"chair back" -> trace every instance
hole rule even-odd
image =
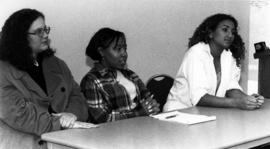
[[[150,92],[154,95],[154,99],[160,104],[160,110],[162,110],[164,105],[166,102],[167,97],[170,90],[173,84],[174,80],[171,76],[164,74],[158,74],[160,75],[155,75],[153,76],[147,81],[146,86]]]

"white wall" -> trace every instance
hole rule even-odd
[[[47,24],[52,27],[51,37],[53,46],[57,49],[57,55],[66,61],[70,68],[75,78],[78,83],[89,69],[85,62],[85,48],[94,32],[103,27],[110,27],[125,32],[127,39],[129,57],[128,62],[131,69],[138,73],[141,78],[145,81],[151,76],[158,73],[164,73],[175,76],[183,57],[184,52],[187,48],[188,39],[192,34],[195,29],[206,17],[215,13],[230,13],[238,19],[240,26],[240,33],[243,37],[247,45],[249,37],[249,0],[155,0],[65,0],[0,0],[0,27],[10,14],[19,9],[27,7],[38,9],[45,14]],[[247,73],[243,74],[243,83],[246,87]]]
[[[254,59],[253,55],[255,51],[254,44],[258,42],[265,41],[267,46],[269,47],[270,45],[270,17],[270,1],[268,0],[252,0],[250,4],[250,39],[250,43],[249,50],[250,48],[249,55],[249,66],[248,89],[248,93],[254,93],[258,92],[258,59]]]

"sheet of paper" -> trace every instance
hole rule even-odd
[[[173,111],[171,112],[163,113],[156,115],[151,116],[160,120],[161,120],[173,122],[177,122],[185,124],[195,124],[208,121],[216,120],[216,116],[210,116],[194,114],[190,114],[177,111]]]
[[[84,122],[76,121],[74,125],[73,124],[73,128],[85,128],[85,129],[98,127],[100,125],[91,124],[93,123],[88,123]]]

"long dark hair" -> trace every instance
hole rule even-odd
[[[188,46],[189,48],[196,44],[200,42],[209,43],[210,41],[210,39],[209,34],[214,31],[215,31],[220,22],[224,21],[225,20],[230,20],[233,22],[236,29],[236,31],[234,34],[234,40],[229,48],[229,49],[232,53],[233,56],[236,60],[238,66],[239,66],[242,59],[244,58],[245,54],[245,50],[244,43],[241,37],[238,33],[237,29],[238,27],[238,23],[236,19],[233,16],[225,14],[215,14],[205,19],[196,29],[194,33],[190,39],[189,40]]]
[[[118,31],[108,28],[101,28],[101,29],[97,31],[91,39],[86,49],[86,55],[90,57],[92,59],[97,61],[101,61],[102,58],[99,52],[98,53],[98,48],[100,47],[105,48],[109,47],[112,42],[116,39],[116,43],[118,42],[119,38],[123,37],[124,39],[125,37],[125,36],[123,32]]]
[[[29,42],[27,38],[28,34],[28,30],[32,24],[37,18],[41,17],[45,19],[44,15],[40,12],[34,9],[22,9],[14,13],[7,19],[2,28],[0,43],[0,60],[9,62],[9,63],[15,67],[20,70],[26,70],[32,66],[33,64],[34,59],[32,55],[32,50],[30,46],[29,47]],[[54,51],[49,48],[41,53],[39,55],[50,56],[54,54]]]

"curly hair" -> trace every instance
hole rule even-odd
[[[225,20],[230,20],[233,22],[236,29],[236,31],[234,34],[234,39],[231,45],[228,49],[231,51],[233,56],[236,60],[238,66],[239,66],[241,61],[244,57],[245,53],[245,48],[244,43],[241,37],[238,33],[237,29],[238,27],[238,23],[236,19],[233,16],[225,14],[215,14],[205,19],[196,29],[192,36],[189,40],[188,46],[189,48],[196,44],[200,42],[209,43],[211,39],[210,40],[209,34],[214,31],[215,31],[220,22],[224,21]]]
[[[22,9],[14,13],[7,19],[2,28],[0,44],[0,60],[8,62],[16,68],[20,70],[26,70],[32,66],[34,60],[31,47],[29,46],[28,35],[28,30],[32,24],[37,18],[41,17],[45,19],[44,15],[40,12],[34,9]],[[40,55],[45,56],[50,56],[54,54],[54,52],[52,49],[48,48],[48,49],[40,53]]]
[[[118,42],[119,38],[124,37],[125,39],[125,36],[123,32],[118,31],[108,28],[101,28],[101,29],[97,31],[91,39],[86,49],[86,55],[90,57],[92,59],[97,61],[101,61],[102,59],[102,57],[98,51],[98,49],[99,47],[104,48],[108,48],[112,42],[116,39],[116,43]]]

